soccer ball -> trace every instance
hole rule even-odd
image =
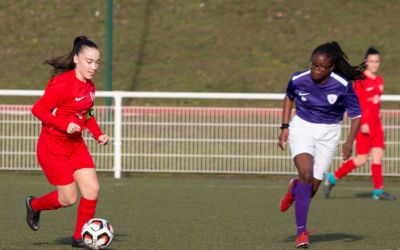
[[[98,218],[94,218],[85,223],[82,229],[81,235],[83,240],[87,246],[91,249],[101,249],[105,248],[111,244],[114,235],[113,228],[107,220]]]

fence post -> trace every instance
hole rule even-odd
[[[122,144],[121,142],[122,118],[122,97],[119,93],[115,93],[114,100],[114,139],[113,137],[114,143],[114,177],[118,179],[121,178],[121,148]]]

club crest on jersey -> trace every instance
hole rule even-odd
[[[327,97],[327,99],[330,104],[334,104],[337,100],[338,96],[334,94],[329,94]]]

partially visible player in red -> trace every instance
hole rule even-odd
[[[78,187],[81,194],[77,215],[76,226],[72,241],[72,247],[85,248],[81,235],[81,229],[85,222],[94,217],[99,191],[99,184],[93,160],[82,137],[83,130],[87,128],[95,140],[100,144],[107,144],[109,137],[101,131],[93,114],[93,110],[95,91],[95,86],[92,80],[98,69],[100,57],[99,51],[95,43],[83,36],[75,38],[72,51],[65,55],[50,59],[45,62],[53,67],[54,71],[53,77],[48,83],[44,95],[33,105],[32,112],[42,123],[42,129],[37,146],[37,159],[50,184],[55,186],[56,190],[37,198],[33,196],[26,197],[27,221],[30,228],[35,231],[39,230],[40,211],[51,210],[71,206],[78,201]]]
[[[370,47],[365,54],[366,70],[363,72],[365,79],[354,81],[354,89],[359,99],[362,110],[361,126],[356,138],[356,157],[346,162],[336,171],[327,175],[324,184],[324,192],[326,197],[329,197],[333,187],[337,181],[345,176],[354,169],[363,165],[368,161],[368,156],[371,151],[372,157],[372,162],[371,169],[374,188],[372,198],[376,200],[394,200],[396,198],[384,191],[382,171],[382,160],[384,148],[384,132],[380,116],[380,98],[383,92],[384,86],[384,80],[378,73],[381,57],[377,49]]]

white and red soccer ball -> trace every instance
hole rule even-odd
[[[99,218],[94,218],[85,223],[82,229],[81,235],[83,240],[87,246],[91,249],[103,249],[110,245],[113,239],[114,235],[113,227],[107,220]]]

